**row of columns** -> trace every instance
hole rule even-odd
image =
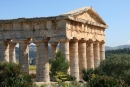
[[[100,63],[100,61],[105,59],[105,56],[104,43],[99,42],[97,41],[95,42],[91,41],[87,41],[83,40],[79,41],[75,39],[73,40],[64,39],[60,40],[60,49],[64,54],[66,58],[66,60],[70,62],[70,67],[68,70],[68,74],[75,76],[77,81],[82,80],[82,69],[85,68],[89,69],[92,68],[98,67]],[[42,40],[36,43],[36,68],[36,81],[41,82],[48,82],[50,81],[49,72],[49,66],[48,49],[48,40]],[[0,57],[0,61],[12,62],[16,62],[15,55],[15,48],[16,44],[12,43],[7,42],[9,41],[3,41],[5,42],[0,42],[0,53],[1,51]],[[24,40],[25,41],[19,41],[19,64],[21,64],[25,72],[29,73],[29,54],[28,41]],[[56,52],[56,49],[58,42],[53,42],[55,43],[49,43],[51,44],[52,56],[53,58]]]
[[[60,45],[60,50],[65,54],[66,58],[70,63],[70,68],[68,72],[70,75],[75,76],[77,81],[82,80],[82,69],[84,68],[88,69],[98,67],[100,63],[100,61],[105,59],[105,54],[104,43],[102,42],[95,41],[97,42],[90,41],[80,40],[82,41],[74,40],[61,40]]]
[[[16,63],[16,55],[15,52],[16,54],[15,49],[16,43],[13,43],[9,41],[1,41],[0,44],[0,61],[5,62],[11,62]],[[28,50],[29,52],[28,44],[29,46],[28,41],[19,41],[19,64],[21,64],[23,69],[25,72],[29,73],[29,55]]]

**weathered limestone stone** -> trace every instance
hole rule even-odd
[[[62,51],[65,56],[66,60],[69,62],[70,62],[70,58],[69,54],[70,56],[69,51],[69,39],[61,39],[60,42],[60,51]],[[68,70],[68,74],[70,74],[70,67]]]
[[[9,46],[8,41],[0,41],[0,61],[5,62],[9,62]]]
[[[82,80],[82,69],[86,68],[85,69],[87,68],[86,64],[87,65],[86,61],[87,63],[86,58],[86,41],[81,41],[80,43],[79,41],[78,48],[79,54],[78,52],[79,56],[79,70],[80,80]]]
[[[29,73],[29,49],[28,45],[29,45],[27,41],[20,41],[19,44],[19,64],[22,65],[23,71],[27,73]]]
[[[56,53],[57,49],[56,51],[58,42],[53,42],[55,43],[50,43],[51,47],[51,58],[55,58]]]
[[[100,46],[100,61],[104,60],[105,58],[105,50],[104,43],[101,43]]]
[[[79,65],[78,52],[78,41],[76,40],[72,42],[70,42],[70,74],[75,77],[76,77],[76,80],[79,81]]]
[[[93,47],[93,42],[89,42],[88,45],[88,51],[89,49],[88,54],[87,63],[87,67],[88,69],[93,68],[94,70],[94,60]]]
[[[46,42],[40,42],[39,45],[38,44],[36,50],[37,48],[37,58],[36,62],[37,66],[36,64],[37,68],[36,72],[37,74],[36,73],[37,77],[36,75],[37,79],[35,79],[39,82],[50,82],[49,69],[49,64],[48,51],[48,43]]]
[[[70,62],[70,67],[68,70],[68,74],[75,76],[77,81],[82,80],[81,78],[82,78],[81,72],[82,68],[86,68],[88,69],[93,68],[99,66],[100,62],[100,61],[105,59],[105,51],[104,47],[105,39],[105,30],[108,26],[107,25],[104,21],[97,13],[92,7],[85,7],[56,16],[48,17],[25,18],[12,19],[6,20],[0,20],[0,61],[7,62],[15,62],[15,44],[10,44],[9,46],[9,43],[19,43],[19,64],[23,65],[23,70],[28,73],[29,73],[29,65],[28,48],[28,44],[31,43],[36,43],[37,48],[36,49],[37,56],[36,60],[36,64],[37,68],[36,73],[37,78],[36,81],[40,82],[45,81],[43,82],[48,82],[50,81],[49,72],[49,64],[48,51],[47,47],[49,42],[51,45],[52,50],[51,48],[52,53],[51,57],[53,58],[55,56],[57,43],[60,43],[60,50],[62,51],[66,58],[66,60]],[[95,44],[95,41],[99,41],[97,42]],[[85,40],[86,42],[82,41]]]
[[[9,46],[9,62],[11,62],[16,63],[16,59],[15,48],[16,44],[14,43],[10,43]]]
[[[39,44],[37,43],[35,43],[36,47],[36,81],[39,81],[40,76],[39,72],[40,74],[40,71],[38,67],[39,67]]]
[[[100,56],[99,43],[97,40],[94,45],[94,68],[98,67],[100,63]]]

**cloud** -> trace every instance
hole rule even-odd
[[[130,40],[129,40],[124,44],[129,45],[130,45]]]

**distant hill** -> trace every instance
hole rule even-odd
[[[121,45],[119,46],[114,47],[106,46],[105,47],[106,52],[108,50],[115,50],[119,49],[130,48],[130,45]]]

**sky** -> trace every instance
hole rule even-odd
[[[0,0],[0,19],[6,19],[23,18],[41,17],[54,16],[62,14],[75,9],[88,6],[92,6],[96,11],[102,18],[107,24],[109,26],[106,30],[105,32],[106,36],[106,46],[117,46],[121,45],[130,44],[130,6],[130,0]]]

